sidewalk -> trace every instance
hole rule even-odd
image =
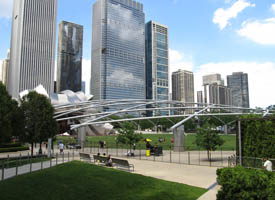
[[[134,164],[135,168],[135,173],[156,178],[185,184],[193,186],[201,187],[202,188],[208,189],[210,190],[200,197],[199,200],[216,200],[216,194],[219,188],[216,184],[216,173],[217,167],[208,167],[200,166],[186,165],[170,163],[156,162],[142,160],[130,159],[128,163]]]

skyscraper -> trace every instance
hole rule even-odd
[[[8,73],[10,62],[10,49],[8,50],[7,59],[4,60],[2,64],[2,82],[7,88],[8,78]]]
[[[57,0],[14,0],[12,22],[10,64],[8,76],[8,90],[10,95],[15,98],[18,98],[21,91],[34,88],[41,83],[47,91],[49,93],[53,91],[54,77],[54,62],[55,50],[56,26]]]
[[[146,24],[145,29],[145,39],[146,75],[146,99],[161,100],[169,100],[169,68],[168,45],[168,27],[160,24],[156,22],[151,21]],[[164,115],[168,115],[170,110],[163,110],[153,114]],[[160,104],[161,107],[168,107],[168,104]]]
[[[91,94],[94,95],[94,99],[145,99],[145,22],[144,24],[145,17],[142,4],[131,0],[97,0],[93,6],[93,21],[92,44],[92,57],[91,80]]]
[[[209,74],[211,75],[207,75],[203,76],[203,85],[211,84],[215,83],[219,85],[224,85],[224,80],[222,79],[220,74]]]
[[[204,103],[216,104],[227,105],[232,105],[232,91],[231,89],[227,87],[222,85],[218,85],[217,83],[212,83],[214,84],[208,84],[204,85]]]
[[[193,108],[193,104],[188,104],[189,103],[194,103],[194,77],[193,72],[188,71],[184,70],[179,70],[177,71],[172,73],[172,100],[180,101],[187,104],[185,104],[185,106],[192,106]],[[191,113],[192,111],[193,110],[189,110],[185,113]]]
[[[161,100],[168,100],[169,92],[169,70],[168,47],[168,27],[155,22],[151,21],[146,24],[145,32],[146,50],[146,99]]]
[[[57,74],[57,92],[65,90],[71,90],[75,92],[81,91],[82,61],[83,34],[83,26],[69,22],[63,21],[59,24],[58,47],[58,51]]]
[[[233,72],[232,75],[228,75],[227,78],[227,83],[228,87],[232,89],[232,93],[233,103],[234,106],[249,108],[250,107],[249,102],[249,94],[248,79],[248,75],[247,73],[239,72]]]

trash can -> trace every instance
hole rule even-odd
[[[146,156],[149,157],[150,155],[150,150],[146,150]]]

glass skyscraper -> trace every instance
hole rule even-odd
[[[82,81],[81,82],[82,70],[82,57],[83,35],[83,26],[69,22],[63,21],[59,24],[58,47],[58,52],[57,75],[57,93],[66,90],[71,90],[75,92],[81,91]]]
[[[152,21],[151,21],[146,24],[145,32],[146,32],[145,36],[146,52],[146,99],[161,100],[167,100],[168,102],[169,96],[169,70],[168,47],[168,27]],[[168,114],[168,111],[162,111],[160,115]],[[163,104],[162,107],[167,107],[167,104]]]
[[[145,99],[145,26],[145,17],[142,4],[131,0],[97,0],[93,7],[93,20],[92,43],[92,55],[91,84],[90,91],[93,96],[94,94],[94,99]]]
[[[227,78],[227,83],[228,87],[232,89],[232,102],[233,106],[249,108],[250,107],[249,100],[249,94],[248,79],[248,75],[247,73],[239,72],[235,72],[231,75],[228,75]]]

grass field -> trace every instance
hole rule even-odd
[[[143,134],[143,138],[148,138],[152,140],[151,144],[153,145],[157,144],[163,146],[163,149],[167,149],[166,150],[170,148],[170,145],[174,145],[171,142],[171,138],[174,136],[171,134]],[[115,145],[115,140],[116,136],[89,136],[88,138],[87,136],[88,145],[92,145],[94,146],[98,145],[98,141],[106,141],[106,142],[109,148]],[[225,150],[229,150],[231,151],[236,149],[236,136],[234,135],[221,135],[222,139],[224,139],[225,142],[220,149]],[[187,150],[199,150],[199,149],[203,150],[196,145],[195,142],[196,135],[194,134],[190,134],[185,136],[185,141],[184,141],[186,149]],[[58,140],[62,140],[65,144],[71,141],[69,137],[58,137]],[[140,149],[145,149],[145,142],[141,142],[137,144],[137,149],[142,148]],[[158,141],[160,137],[164,138],[164,142],[160,144]]]
[[[204,193],[206,189],[199,188],[177,183],[166,181],[144,176],[121,171],[80,162],[75,161],[51,168],[29,174],[18,176],[17,177],[0,182],[0,199],[13,200],[23,199],[30,200],[86,200],[90,199],[99,200],[195,200]]]

